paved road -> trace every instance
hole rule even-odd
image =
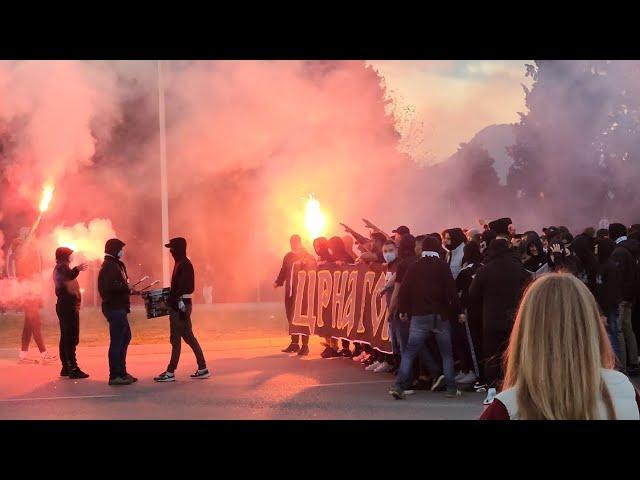
[[[196,367],[192,352],[184,345],[176,383],[156,384],[151,378],[162,371],[168,361],[170,349],[168,345],[134,345],[129,348],[128,369],[141,380],[132,386],[112,387],[107,385],[108,372],[106,347],[85,347],[78,350],[79,365],[92,376],[85,380],[72,380],[58,377],[59,365],[19,365],[16,361],[16,350],[0,349],[0,419],[475,419],[481,414],[483,395],[469,392],[459,399],[446,399],[443,393],[420,392],[404,401],[395,401],[386,393],[393,380],[392,375],[367,372],[359,365],[347,359],[322,360],[318,355],[321,349],[317,338],[312,340],[312,354],[308,357],[289,356],[278,351],[287,344],[287,337],[270,337],[203,344],[206,358],[215,375],[205,380],[191,380],[188,376]]]

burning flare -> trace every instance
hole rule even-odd
[[[311,239],[314,239],[322,235],[325,225],[325,219],[320,209],[320,204],[318,200],[314,198],[313,194],[310,194],[306,204],[304,222]]]
[[[39,210],[42,214],[47,210],[52,199],[54,188],[52,185],[44,185],[40,202],[39,206]]]

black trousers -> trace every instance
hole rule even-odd
[[[503,357],[509,341],[510,331],[484,329],[482,337],[482,351],[484,367],[484,380],[488,387],[499,389],[504,376],[503,367]]]
[[[205,359],[201,348],[193,332],[191,320],[192,304],[190,300],[184,300],[186,307],[186,311],[184,312],[170,308],[170,340],[172,347],[171,359],[167,368],[167,372],[172,373],[177,369],[181,351],[181,342],[183,339],[192,350],[196,358],[199,370],[207,368]]]
[[[62,367],[68,370],[77,368],[76,352],[76,348],[79,342],[79,312],[75,305],[71,305],[58,303],[56,306],[56,312],[59,320],[60,332],[59,354]]]

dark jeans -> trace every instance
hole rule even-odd
[[[606,326],[606,330],[616,361],[616,368],[620,370],[624,370],[626,366],[621,360],[627,356],[622,353],[621,345],[619,341],[622,336],[621,331],[621,327],[619,321],[619,310],[615,308],[606,313],[607,322]]]
[[[455,391],[456,387],[452,348],[450,323],[438,315],[425,315],[421,316],[412,316],[409,328],[409,335],[407,345],[403,353],[396,384],[398,388],[405,390],[409,388],[411,384],[414,360],[419,356],[428,366],[431,376],[436,377],[444,373],[446,383],[448,391]],[[425,342],[431,336],[435,337],[442,360],[442,370],[434,357],[429,351]]]
[[[76,352],[76,348],[79,342],[79,313],[75,305],[56,304],[56,311],[59,321],[60,331],[59,354],[61,363],[63,368],[69,370],[77,368]]]
[[[510,331],[494,330],[489,330],[485,329],[483,332],[482,351],[484,358],[484,380],[488,387],[499,389],[503,376],[503,359],[504,353],[508,345],[510,335]]]
[[[170,340],[172,347],[171,359],[167,368],[167,372],[171,373],[175,372],[179,361],[181,350],[181,340],[183,339],[192,350],[196,358],[199,369],[206,369],[206,362],[201,348],[193,333],[191,320],[192,304],[190,301],[184,301],[187,310],[184,312],[170,308]]]
[[[131,338],[131,331],[127,316],[127,311],[123,309],[119,310],[114,310],[106,311],[105,315],[109,323],[110,343],[108,355],[109,361],[109,378],[113,379],[118,377],[122,378],[127,374],[126,363],[126,357],[127,351]]]
[[[28,302],[23,306],[24,316],[24,322],[21,346],[22,351],[28,351],[31,338],[33,338],[38,348],[41,353],[46,351],[41,331],[41,322],[39,312],[39,304],[36,302]]]
[[[392,320],[389,325],[390,326],[392,345],[394,353],[401,355],[406,347],[408,341],[409,335],[409,322],[402,322],[399,318]]]
[[[291,336],[291,343],[295,344],[299,344],[300,338],[302,339],[302,345],[308,345],[309,341],[309,336],[305,335],[293,334]]]

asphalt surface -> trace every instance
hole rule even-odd
[[[193,380],[188,377],[196,369],[195,358],[187,345],[183,344],[181,361],[176,374],[177,381],[172,383],[155,383],[152,377],[165,369],[170,353],[170,345],[133,345],[129,348],[127,369],[140,380],[135,385],[114,387],[108,385],[107,346],[80,347],[77,354],[81,368],[91,375],[89,379],[75,380],[58,377],[60,365],[18,364],[16,349],[0,349],[0,419],[318,419],[476,419],[482,412],[483,394],[467,393],[457,399],[447,399],[442,392],[419,392],[403,401],[396,401],[386,393],[394,378],[391,374],[379,374],[365,371],[362,366],[348,359],[321,360],[319,338],[312,339],[310,356],[304,357],[279,353],[288,343],[288,336],[255,338],[202,344],[208,365],[213,374],[209,379]]]

